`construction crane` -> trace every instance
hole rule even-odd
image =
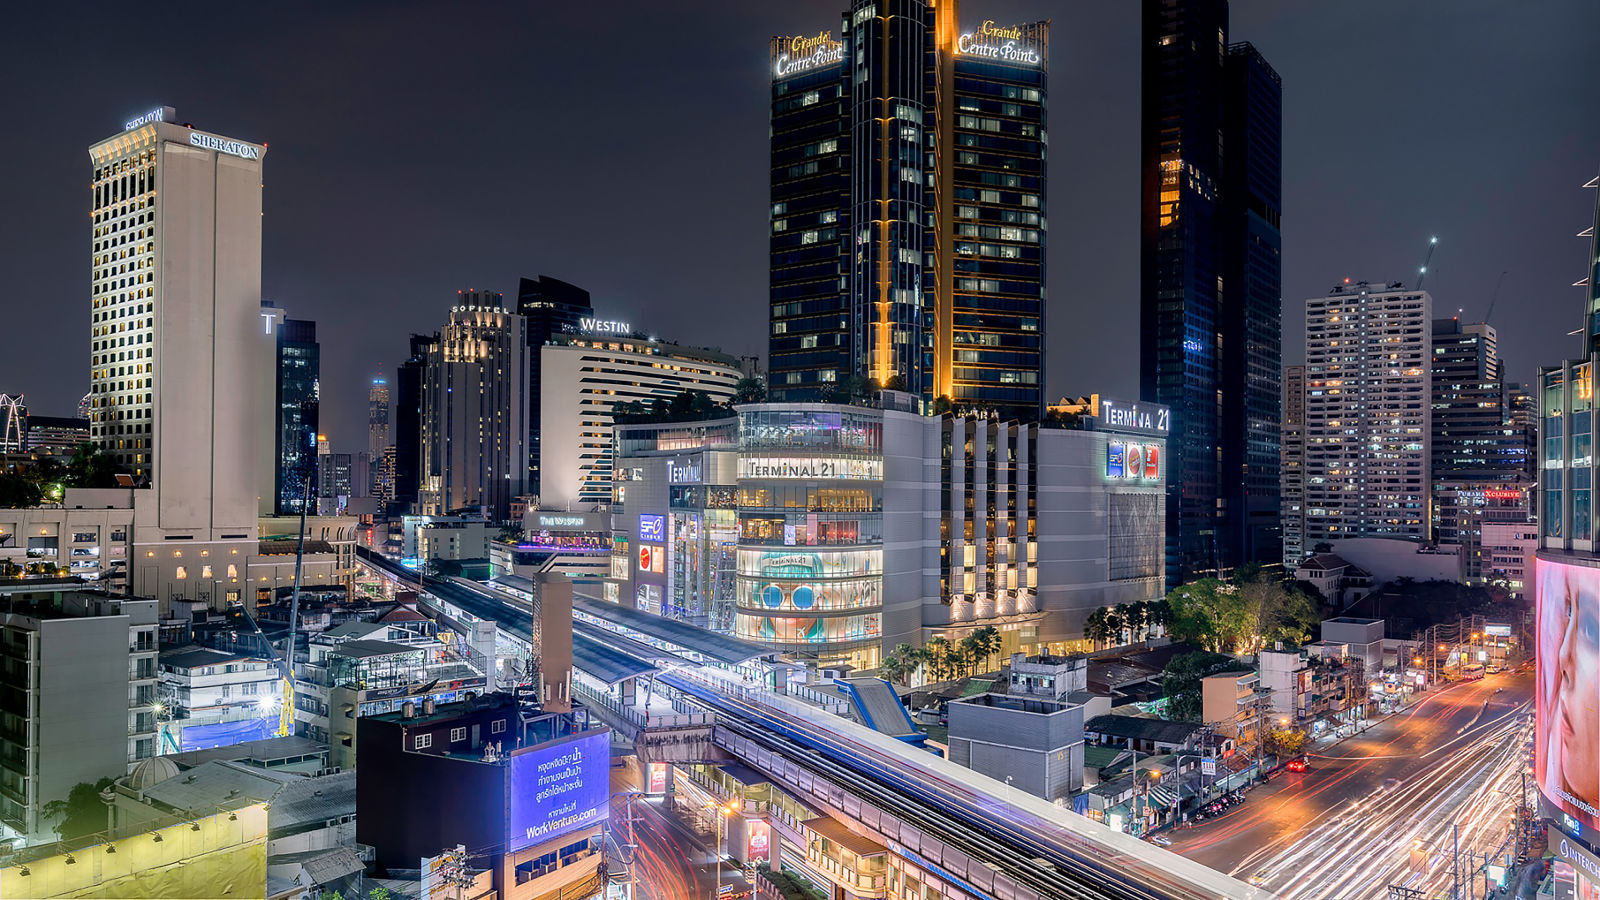
[[[1430,239],[1423,263],[1419,270],[1419,276],[1415,289],[1420,292],[1428,270],[1428,266],[1430,262],[1438,241],[1437,237],[1433,235]]]
[[[1488,324],[1496,303],[1499,291],[1503,283],[1504,278],[1508,274],[1508,270],[1502,270],[1498,278],[1494,289],[1483,322]]]

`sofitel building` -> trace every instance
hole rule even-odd
[[[1049,23],[960,22],[956,0],[853,0],[837,26],[806,35],[774,38],[771,45],[770,382],[774,401],[826,400],[857,375],[928,400],[946,396],[959,405],[997,410],[1002,417],[1035,420],[1042,410],[1045,277],[1046,96]]]

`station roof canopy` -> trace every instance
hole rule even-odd
[[[628,679],[660,672],[659,668],[647,662],[617,650],[588,637],[573,633],[573,662],[576,667],[611,686],[621,683]]]
[[[596,617],[663,642],[674,648],[690,652],[726,665],[739,665],[759,658],[776,655],[778,651],[773,648],[721,634],[683,621],[650,614],[574,592],[573,611]]]

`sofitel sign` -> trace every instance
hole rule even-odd
[[[842,43],[831,39],[831,31],[824,31],[810,37],[794,37],[789,39],[787,50],[778,56],[774,64],[775,74],[779,79],[843,61],[844,48]]]
[[[189,143],[194,146],[250,160],[258,160],[261,156],[262,148],[246,143],[227,139],[199,132],[191,132]]]
[[[1000,27],[992,20],[985,20],[977,32],[960,35],[956,44],[959,54],[993,59],[1005,62],[1038,65],[1042,57],[1036,48],[1018,45],[1023,38],[1021,26]]]

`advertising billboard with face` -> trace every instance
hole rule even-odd
[[[1537,563],[1537,725],[1535,764],[1539,787],[1549,802],[1582,824],[1584,831],[1600,828],[1600,568],[1539,559]]]
[[[511,757],[508,784],[506,844],[509,851],[515,852],[570,831],[599,823],[607,817],[609,790],[609,732],[601,732],[538,746]]]

